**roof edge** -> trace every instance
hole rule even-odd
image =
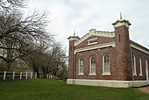
[[[149,49],[143,46],[142,45],[131,40],[130,41],[130,42],[142,48],[143,49],[147,50],[149,53]]]

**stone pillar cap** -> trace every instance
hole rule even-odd
[[[128,20],[122,19],[122,16],[120,12],[120,19],[116,21],[113,23],[111,24],[114,25],[115,29],[117,27],[123,26],[126,26],[128,29],[131,24]]]
[[[75,36],[75,29],[74,31],[74,35],[67,38],[69,41],[75,40],[74,41],[81,39],[77,36]]]

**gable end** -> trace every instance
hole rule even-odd
[[[77,46],[78,45],[87,39],[92,36],[98,36],[103,37],[114,38],[115,37],[115,33],[114,32],[104,31],[96,31],[96,29],[92,29],[88,32],[90,33],[88,33],[81,38],[79,40],[75,41],[74,46]]]

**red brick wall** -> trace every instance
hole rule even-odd
[[[117,77],[119,77],[119,74],[117,74],[118,69],[116,69],[115,54],[115,48],[111,47],[107,48],[103,48],[98,51],[98,50],[87,51],[79,53],[78,52],[75,56],[76,62],[76,72],[75,70],[76,74],[74,75],[76,75],[76,79],[89,79],[106,80],[117,80]],[[134,80],[146,80],[146,75],[145,64],[145,60],[147,59],[149,63],[149,56],[146,54],[133,48],[132,49],[132,54],[134,54],[136,58],[136,68],[137,76],[134,76]],[[103,55],[105,54],[109,54],[110,56],[110,69],[111,75],[102,75],[103,71]],[[96,75],[89,75],[90,62],[90,58],[91,56],[95,56],[96,60]],[[84,75],[78,75],[79,62],[79,58],[80,58],[83,57],[84,61]],[[143,68],[142,70],[143,76],[139,76],[139,62],[138,57],[141,57],[142,63],[142,68]],[[130,65],[129,68],[132,68]],[[129,73],[131,74],[131,72]],[[123,74],[122,72],[121,74]],[[133,76],[129,76],[131,77]]]
[[[114,57],[115,59],[114,52],[114,48],[112,47],[108,47],[110,48],[104,48],[99,50],[99,51],[97,50],[87,51],[79,53],[76,54],[76,78],[79,79],[92,79],[107,80],[114,80],[116,76],[115,71],[116,71],[115,66],[115,62]],[[111,75],[102,75],[103,71],[103,55],[105,54],[109,54],[111,59],[110,60],[110,67]],[[96,75],[89,75],[90,63],[90,58],[91,56],[95,56],[96,60]],[[79,62],[79,58],[80,58],[83,57],[84,61],[84,75],[78,75]]]
[[[145,60],[147,60],[148,61],[148,65],[149,65],[149,55],[147,55],[147,54],[140,51],[134,48],[132,48],[132,54],[135,55],[136,61],[136,70],[137,76],[134,76],[134,80],[146,80],[146,69],[145,66],[146,68],[146,64]],[[139,56],[141,58],[142,64],[142,72],[143,76],[139,76],[140,71],[139,60]],[[149,71],[148,70],[148,72],[149,72]]]

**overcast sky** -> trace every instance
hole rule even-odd
[[[49,18],[51,22],[50,23],[47,29],[51,32],[51,33],[56,35],[56,40],[61,42],[67,49],[68,51],[68,42],[67,38],[71,35],[73,35],[74,29],[76,34],[80,37],[81,37],[87,33],[90,29],[94,29],[104,31],[114,31],[114,28],[112,24],[114,22],[118,19],[120,18],[120,12],[122,12],[122,16],[124,20],[125,19],[129,20],[132,25],[131,25],[129,30],[130,34],[130,39],[148,48],[149,48],[149,0],[30,0],[28,4],[28,10],[38,9],[41,11],[46,10],[50,11],[50,15]]]

